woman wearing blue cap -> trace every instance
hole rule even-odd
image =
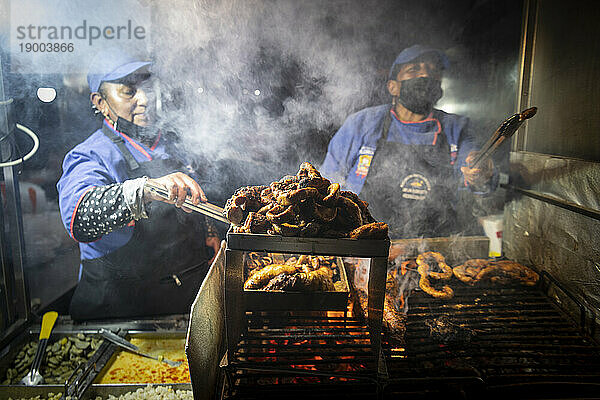
[[[96,55],[88,75],[92,106],[103,116],[102,127],[66,155],[63,164],[63,173],[57,185],[62,220],[71,237],[79,242],[81,257],[81,277],[71,302],[70,314],[76,320],[182,313],[187,312],[207,270],[211,251],[208,246],[218,250],[219,238],[206,233],[206,218],[183,213],[176,208],[191,212],[182,205],[188,194],[195,204],[207,200],[202,189],[192,177],[194,173],[177,154],[167,134],[154,127],[151,93],[152,81],[148,68],[151,62],[136,60],[117,49]],[[155,197],[145,189],[148,181],[166,187],[170,193],[169,201]]]
[[[433,107],[442,96],[441,82],[443,70],[449,65],[446,55],[439,50],[416,45],[403,50],[397,57],[390,72],[387,88],[393,103],[364,109],[350,116],[330,141],[327,154],[321,169],[323,175],[341,182],[345,188],[358,194],[369,203],[375,219],[388,222],[392,237],[399,238],[445,236],[463,231],[470,222],[458,217],[460,211],[459,198],[465,197],[458,192],[467,187],[479,195],[485,195],[495,189],[497,177],[492,164],[476,169],[469,168],[466,161],[473,156],[474,142],[468,131],[468,118],[437,110]]]

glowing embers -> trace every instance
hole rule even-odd
[[[343,312],[320,312],[254,313],[250,312],[246,314],[248,327],[247,332],[243,334],[231,365],[234,369],[246,371],[235,375],[236,384],[259,385],[306,384],[325,384],[351,382],[359,382],[366,379],[372,380],[375,369],[376,359],[373,354],[367,326],[361,320],[348,316]]]

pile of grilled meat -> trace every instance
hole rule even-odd
[[[276,254],[261,256],[257,253],[249,253],[246,264],[247,278],[244,285],[245,289],[272,291],[338,291],[343,290],[343,283],[339,279],[339,273],[334,256],[312,256],[302,255],[298,257],[291,257],[286,260],[283,259],[283,255]]]
[[[226,218],[234,225],[233,232],[241,233],[269,234],[287,236],[371,239],[388,239],[388,225],[382,222],[376,222],[368,210],[368,203],[361,200],[354,192],[340,190],[340,183],[332,183],[321,175],[310,163],[304,161],[296,175],[286,176],[268,186],[251,186],[239,188],[227,202],[224,211]]]

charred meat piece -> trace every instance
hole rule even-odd
[[[463,264],[453,268],[453,273],[456,278],[465,283],[469,285],[474,285],[478,282],[477,275],[484,269],[490,265],[489,261],[485,259],[471,259],[464,262]]]
[[[296,216],[296,210],[293,205],[285,206],[277,204],[265,213],[267,219],[272,223],[278,224],[280,223],[289,222],[293,220]]]
[[[537,282],[539,278],[538,274],[532,270],[518,263],[507,260],[497,261],[482,259],[471,259],[453,269],[454,275],[463,282],[472,286],[487,282],[494,284],[501,285],[519,284],[527,286],[534,286]]]
[[[254,212],[250,212],[243,226],[238,230],[242,233],[249,233],[262,234],[266,233],[270,226],[269,222],[265,216]]]
[[[478,281],[491,280],[493,283],[502,284],[518,283],[526,286],[533,286],[537,283],[539,276],[536,272],[518,263],[511,261],[506,260],[500,261],[492,262],[490,266],[484,269],[477,275],[476,280]]]
[[[437,289],[432,285],[430,281],[429,276],[426,272],[422,271],[422,267],[419,267],[420,278],[419,283],[419,287],[426,293],[430,295],[435,298],[444,299],[451,299],[454,294],[454,290],[447,285],[444,285],[441,289]]]
[[[242,225],[248,212],[255,212],[263,207],[260,194],[267,186],[248,186],[237,189],[232,197],[227,200],[224,210],[225,217],[234,225]]]
[[[362,217],[359,206],[354,202],[346,197],[340,196],[338,199],[338,211],[337,216],[334,222],[336,226],[342,227],[351,230],[355,229],[363,224]]]
[[[419,255],[416,260],[418,267],[417,271],[420,275],[419,286],[424,292],[435,298],[446,299],[453,298],[454,292],[448,285],[444,285],[441,289],[436,289],[431,283],[430,278],[442,281],[450,279],[452,276],[452,270],[445,262],[445,258],[440,253],[434,252],[426,252]],[[442,272],[431,271],[434,268],[441,270]]]
[[[303,162],[300,166],[297,175],[296,175],[298,179],[307,178],[319,178],[322,176],[319,172],[313,165],[308,162]]]
[[[398,311],[396,305],[397,299],[386,291],[384,302],[383,317],[383,328],[389,335],[393,339],[397,342],[403,343],[406,330],[406,317],[402,312]],[[356,299],[358,303],[356,310],[364,318],[368,317],[368,294],[361,290],[356,290]]]
[[[349,233],[349,237],[356,239],[386,239],[388,236],[388,225],[383,222],[375,222],[360,226]]]
[[[368,209],[368,203],[364,201],[360,200],[360,198],[354,192],[348,191],[341,191],[339,195],[347,198],[351,200],[358,205],[361,211],[361,215],[363,223],[367,223],[376,222],[370,213]]]
[[[278,181],[270,184],[271,194],[275,200],[276,200],[279,195],[284,192],[298,189],[298,178],[295,176],[285,176]]]
[[[299,274],[280,274],[274,278],[269,281],[263,290],[268,291],[281,291],[298,289],[300,283]]]
[[[305,223],[298,224],[284,223],[279,224],[272,224],[272,228],[274,233],[282,236],[299,236],[302,230],[302,229],[306,227]]]
[[[310,198],[315,198],[318,194],[318,189],[311,187],[304,187],[304,188],[288,191],[282,193],[278,195],[276,202],[284,206],[288,206]]]
[[[327,266],[323,266],[319,268],[306,273],[300,273],[299,277],[302,282],[303,286],[306,290],[325,291],[331,291],[335,290],[332,279],[333,273],[331,269]]]
[[[327,193],[322,199],[322,203],[327,206],[333,206],[335,205],[340,194],[340,184],[338,183],[333,183],[328,186]]]
[[[417,265],[424,268],[427,272],[429,276],[435,279],[442,280],[450,279],[453,273],[452,268],[447,265],[444,257],[441,253],[435,252],[427,252],[419,254],[416,260]],[[442,270],[440,272],[433,271],[434,269]]]
[[[314,203],[313,216],[319,221],[323,223],[327,223],[331,222],[336,218],[337,214],[337,208],[331,208]]]
[[[296,267],[292,265],[278,264],[274,264],[264,267],[257,271],[245,282],[244,287],[246,289],[259,289],[263,287],[272,279],[278,275],[283,274],[292,274],[296,272]]]

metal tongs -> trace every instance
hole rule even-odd
[[[484,161],[490,158],[492,154],[496,151],[501,144],[511,137],[518,129],[524,121],[534,116],[537,111],[537,107],[533,107],[525,110],[510,117],[504,121],[490,138],[483,146],[476,157],[469,165],[470,168],[476,168]]]
[[[224,216],[224,210],[220,207],[210,203],[201,203],[197,205],[191,202],[191,197],[188,196],[184,202],[185,207],[200,213],[224,223],[229,224],[229,222]],[[146,187],[153,193],[160,197],[165,199],[169,199],[169,193],[164,187],[155,185],[146,181]]]
[[[162,357],[156,357],[146,353],[140,351],[140,350],[137,346],[107,329],[101,328],[98,332],[103,338],[123,348],[139,355],[165,363],[172,367],[177,367],[183,363],[180,361],[173,361],[166,359]]]

